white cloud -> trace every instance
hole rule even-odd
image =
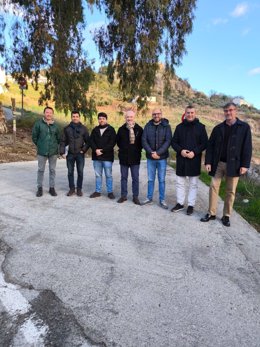
[[[231,16],[236,17],[240,17],[244,15],[245,15],[248,10],[248,4],[246,3],[241,3],[237,5],[233,11],[232,10]]]
[[[258,68],[251,69],[248,73],[250,75],[256,75],[260,74],[260,67],[256,67]]]
[[[214,19],[213,19],[212,23],[214,24],[212,25],[217,25],[226,24],[228,21],[228,19],[224,18],[216,18]]]

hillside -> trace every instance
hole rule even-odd
[[[138,123],[143,126],[150,117],[152,108],[161,106],[164,116],[169,119],[173,130],[180,121],[184,109],[187,104],[192,104],[196,107],[198,116],[206,127],[209,134],[215,125],[223,120],[223,112],[222,107],[226,102],[230,101],[232,97],[221,94],[214,94],[208,97],[203,93],[193,89],[187,80],[183,80],[176,76],[171,79],[171,91],[169,92],[163,88],[162,73],[158,73],[152,96],[156,98],[156,102],[150,102],[146,111],[139,112],[138,117]],[[88,96],[95,96],[97,110],[107,112],[109,116],[109,121],[116,129],[123,122],[122,113],[123,109],[134,105],[122,101],[121,95],[117,88],[117,83],[111,86],[107,81],[105,74],[100,73],[96,75],[96,81],[91,85]],[[249,123],[252,129],[254,146],[253,157],[253,162],[260,165],[260,111],[254,108],[244,106],[239,108],[239,117]],[[35,91],[29,84],[29,88],[25,91],[24,104],[25,110],[29,112],[23,122],[19,121],[17,126],[29,128],[37,115],[42,113],[43,107],[38,105],[39,91]],[[21,108],[21,94],[17,84],[9,83],[10,87],[8,92],[0,95],[0,100],[5,106],[10,107],[11,101],[11,97],[16,99],[17,108]],[[56,112],[56,119],[63,124],[69,122],[69,117],[60,112]],[[96,123],[95,118],[91,124],[88,120],[85,124],[91,129]]]

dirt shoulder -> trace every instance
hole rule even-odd
[[[31,129],[17,129],[16,142],[15,147],[13,144],[13,136],[9,125],[9,134],[0,134],[0,163],[5,163],[21,161],[26,161],[35,160],[36,156],[36,149],[31,139]]]

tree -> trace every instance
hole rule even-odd
[[[104,9],[109,21],[108,25],[96,31],[95,40],[98,45],[101,57],[104,63],[108,63],[108,78],[112,82],[116,76],[119,80],[119,87],[122,91],[126,99],[137,95],[142,96],[137,100],[142,100],[143,97],[149,96],[155,81],[156,73],[159,69],[159,61],[163,53],[165,57],[165,79],[169,78],[174,71],[174,66],[179,64],[185,51],[185,35],[191,32],[192,28],[193,12],[196,0],[163,0],[159,1],[151,0],[144,1],[138,0],[100,0],[95,2],[99,7]]]
[[[151,0],[71,0],[9,0],[13,5],[18,6],[22,14],[23,20],[18,19],[13,27],[13,40],[12,55],[10,67],[15,76],[23,75],[34,78],[34,85],[37,89],[40,69],[46,69],[47,83],[40,99],[41,103],[54,98],[56,108],[67,111],[75,107],[80,108],[86,116],[90,116],[94,108],[94,100],[86,100],[86,93],[94,77],[87,55],[82,46],[82,34],[84,26],[83,6],[84,2],[89,6],[95,6],[104,11],[109,21],[108,25],[103,27],[95,32],[95,40],[99,48],[100,56],[103,62],[108,65],[107,71],[108,79],[112,83],[115,78],[119,79],[119,86],[125,100],[139,95],[139,107],[150,94],[155,81],[156,73],[159,69],[159,60],[164,57],[165,63],[165,79],[169,78],[170,74],[174,72],[174,66],[179,64],[185,51],[185,35],[191,32],[196,0],[163,0],[159,1]],[[0,53],[5,51],[1,47],[1,36],[0,39]]]

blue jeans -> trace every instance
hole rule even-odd
[[[159,189],[159,200],[161,201],[165,199],[165,179],[166,173],[167,161],[166,159],[162,159],[158,160],[147,159],[147,164],[148,184],[148,189],[147,198],[151,200],[152,200],[154,191],[154,186],[156,174],[156,168],[158,173]]]
[[[106,183],[107,193],[109,193],[113,192],[113,187],[112,168],[112,164],[114,164],[110,161],[104,161],[94,160],[93,163],[96,179],[96,187],[95,191],[101,193],[102,185],[102,173],[104,168],[104,170],[106,179]]]
[[[77,187],[78,189],[82,189],[83,177],[83,172],[85,161],[85,157],[83,153],[73,154],[68,153],[67,157],[66,157],[68,172],[69,188],[71,189],[75,189],[74,178],[74,170],[75,164],[76,162],[77,174],[78,174],[77,181]]]
[[[129,169],[130,168],[132,180],[132,189],[133,197],[138,197],[139,193],[139,169],[140,165],[132,165],[130,166],[120,165],[121,177],[121,196],[123,197],[127,197],[128,192],[127,189],[128,175]]]

